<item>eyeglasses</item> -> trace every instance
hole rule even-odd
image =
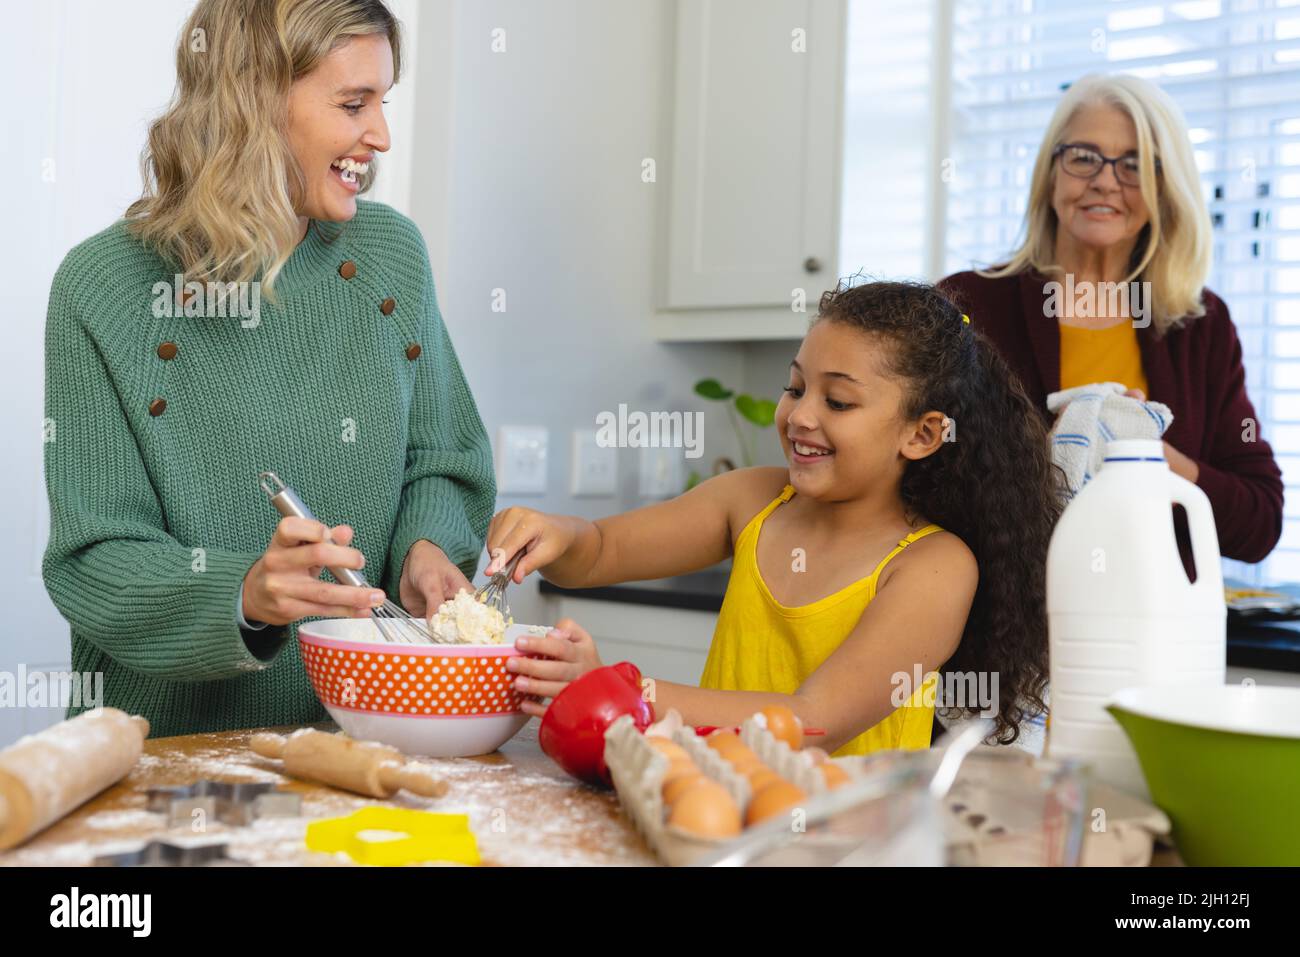
[[[1128,186],[1140,186],[1140,158],[1135,154],[1130,153],[1120,157],[1109,158],[1089,146],[1078,144],[1062,144],[1055,148],[1052,155],[1054,160],[1059,158],[1062,170],[1068,174],[1081,179],[1091,179],[1099,175],[1106,165],[1112,165],[1117,179],[1121,184]],[[1162,170],[1158,157],[1154,163],[1157,174]]]

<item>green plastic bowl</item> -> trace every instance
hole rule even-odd
[[[1300,688],[1251,686],[1126,688],[1114,694],[1106,708],[1124,729],[1136,751],[1153,801],[1169,815],[1178,849],[1184,862],[1193,866],[1300,866],[1300,820],[1297,816],[1297,797],[1300,793]]]

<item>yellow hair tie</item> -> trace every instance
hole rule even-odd
[[[964,314],[963,313],[962,318],[962,319],[964,323],[968,324],[970,323],[970,319],[968,315]]]

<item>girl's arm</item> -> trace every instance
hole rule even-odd
[[[531,571],[543,569],[547,579],[564,588],[596,587],[621,582],[669,577],[711,566],[732,554],[732,516],[752,514],[778,494],[786,482],[786,470],[779,468],[752,468],[728,472],[710,479],[672,500],[592,522],[578,517],[549,515],[524,508],[508,508],[493,519],[488,535],[488,550],[493,559],[489,572],[501,569],[520,548],[527,549],[513,576],[517,584]]]
[[[974,556],[960,539],[949,533],[936,533],[914,543],[888,567],[878,594],[868,606],[851,634],[793,694],[704,689],[656,680],[651,691],[658,716],[675,707],[688,725],[737,725],[768,704],[786,704],[806,726],[824,729],[826,736],[808,742],[832,752],[888,716],[917,689],[912,687],[916,664],[923,676],[937,669],[951,657],[960,642],[979,576]],[[900,701],[891,700],[898,687],[905,689]],[[996,707],[996,697],[987,706]]]

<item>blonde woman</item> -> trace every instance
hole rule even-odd
[[[1088,76],[1070,87],[1056,108],[1034,165],[1023,244],[1006,263],[986,271],[967,271],[947,277],[940,284],[999,349],[1046,418],[1046,395],[1064,388],[1111,380],[1170,406],[1175,418],[1165,437],[1166,458],[1175,472],[1200,486],[1212,504],[1223,555],[1248,562],[1263,560],[1281,534],[1282,481],[1270,447],[1260,435],[1255,411],[1246,391],[1241,347],[1225,302],[1204,286],[1211,260],[1211,228],[1185,123],[1173,102],[1156,86],[1133,76]]]
[[[489,442],[438,311],[427,253],[418,228],[391,208],[357,199],[374,180],[374,158],[390,146],[382,99],[401,72],[400,27],[380,0],[201,0],[184,28],[177,56],[178,89],[169,110],[152,125],[144,158],[146,190],[122,220],[72,249],[54,277],[46,339],[47,481],[53,528],[42,571],[51,598],[71,625],[73,670],[104,674],[104,703],[145,715],[158,735],[317,721],[324,717],[291,639],[297,622],[309,617],[363,616],[388,593],[416,615],[431,611],[473,576],[495,499]],[[267,468],[297,489],[325,524],[277,516],[257,482]],[[327,566],[361,569],[373,589],[349,587],[319,578]]]

